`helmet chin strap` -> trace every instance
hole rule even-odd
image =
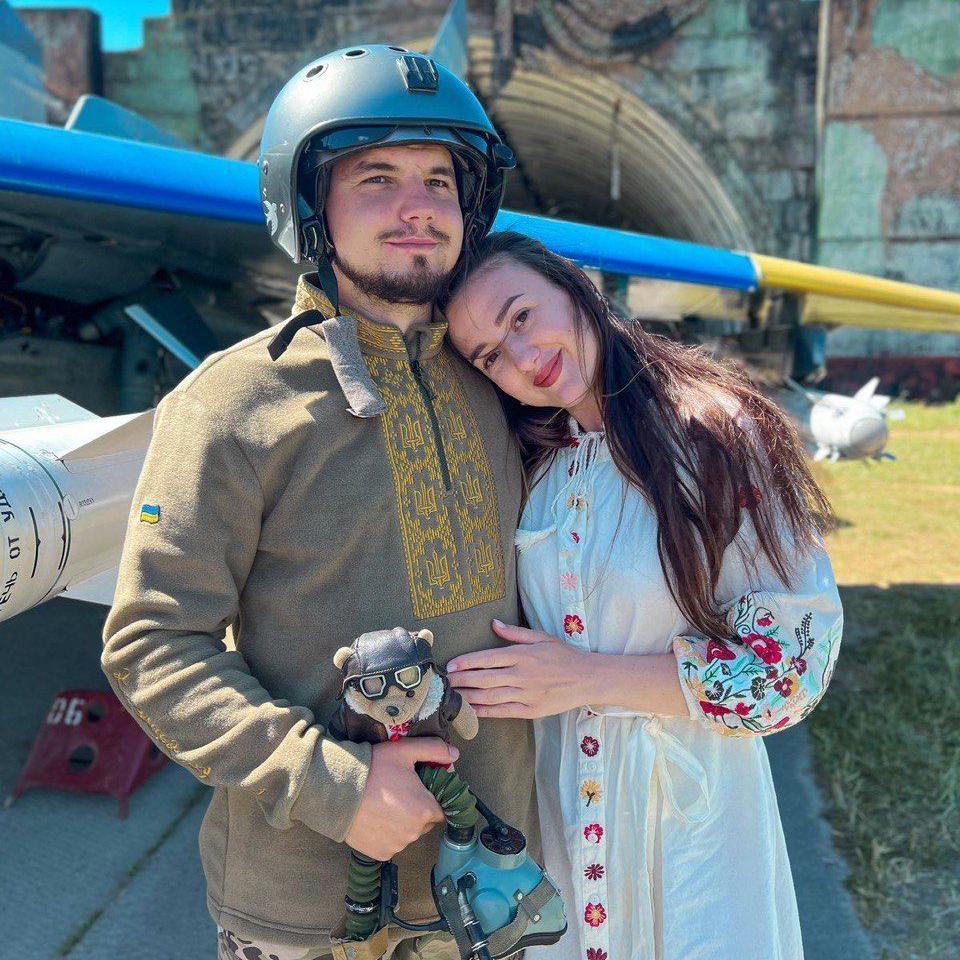
[[[338,282],[329,257],[326,240],[322,239],[320,244],[314,243],[310,244],[311,251],[306,258],[317,268],[317,275],[320,286],[333,308],[333,317],[339,316],[340,310]],[[298,331],[305,327],[320,323],[327,318],[319,310],[309,309],[290,318],[268,345],[268,350],[272,360],[276,361],[287,349]],[[322,228],[315,224],[309,224],[305,230],[306,235],[315,239]]]
[[[332,317],[326,317],[319,309],[311,308],[291,317],[268,345],[268,351],[274,362],[286,351],[298,331],[305,327],[320,325],[328,349],[330,363],[348,403],[347,411],[356,417],[365,418],[378,416],[386,411],[386,406],[363,360],[355,323],[340,314],[338,282],[330,258],[332,249],[325,238],[322,248],[308,242],[318,237],[314,226],[304,237],[306,256],[317,268],[317,279],[332,308]]]
[[[332,306],[334,317],[340,314],[338,282],[328,252],[324,251],[309,259],[317,268],[318,280],[323,291]]]

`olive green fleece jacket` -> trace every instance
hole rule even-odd
[[[132,503],[114,603],[104,627],[103,669],[124,704],[161,749],[215,789],[199,835],[211,916],[239,936],[307,946],[322,942],[341,917],[349,851],[342,842],[357,812],[371,756],[370,746],[337,741],[324,732],[341,684],[333,653],[363,632],[397,626],[433,630],[438,662],[494,644],[491,619],[517,622],[513,540],[521,493],[519,459],[496,396],[488,383],[450,351],[441,317],[401,335],[399,329],[352,315],[303,328],[280,359],[272,361],[266,348],[277,329],[266,330],[206,359],[157,408],[154,432]],[[528,835],[533,855],[540,853],[533,794],[533,739],[528,722],[484,719],[477,739],[460,746],[459,772],[489,806]],[[439,837],[435,831],[399,854],[401,917],[413,921],[436,916],[428,886]],[[301,277],[295,309],[331,310],[319,290]],[[236,650],[223,642],[230,625]]]

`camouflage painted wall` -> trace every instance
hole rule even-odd
[[[960,289],[960,7],[955,0],[834,0],[830,7],[828,56],[826,61],[821,204],[819,220],[819,260],[825,264],[945,288]],[[860,353],[960,354],[958,337],[900,334],[849,330],[836,332],[830,338],[831,354]]]
[[[83,94],[100,94],[102,86],[102,62],[100,44],[100,17],[95,12],[84,9],[67,9],[42,8],[38,9],[17,9],[16,14],[42,46],[46,91],[48,95],[46,117],[48,123],[61,125],[65,122],[76,99]]]
[[[104,96],[142,115],[185,142],[207,149],[212,146],[202,126],[201,102],[189,49],[179,24],[171,18],[144,18],[144,46],[138,50],[108,53],[104,54]]]
[[[587,219],[619,225],[714,243],[726,242],[789,256],[810,258],[813,223],[814,116],[813,111],[816,64],[817,4],[786,0],[759,3],[748,0],[612,0],[567,0],[561,4],[537,0],[510,0],[498,3],[497,36],[505,65],[498,67],[501,77],[526,67],[547,76],[582,77],[586,86],[610,81],[618,90],[620,119],[634,111],[637,123],[657,133],[637,140],[634,152],[621,153],[620,164],[645,173],[647,216],[634,211],[575,211]],[[731,222],[726,236],[717,236],[706,218],[697,226],[696,217],[682,217],[686,229],[677,229],[677,217],[656,217],[657,207],[680,203],[685,183],[691,194],[701,182],[737,212],[740,227]],[[678,184],[672,154],[661,149],[680,138],[701,163],[690,161],[687,175]],[[540,118],[543,138],[563,133],[570,118],[561,101],[551,115]],[[560,194],[579,174],[574,172],[553,188]],[[509,109],[497,110],[509,132]],[[612,96],[596,107],[610,111]],[[703,213],[708,201],[695,198]]]
[[[801,0],[578,0],[489,0],[470,4],[471,30],[480,57],[473,70],[508,138],[560,142],[575,137],[576,116],[560,108],[537,115],[504,89],[514,76],[523,75],[527,89],[535,98],[537,77],[548,85],[575,74],[581,85],[603,84],[592,118],[618,110],[624,127],[652,131],[620,156],[625,189],[618,204],[569,187],[581,177],[574,166],[550,175],[527,156],[525,186],[515,187],[511,200],[517,206],[717,243],[748,243],[764,251],[808,259],[813,256],[816,44],[818,3]],[[161,21],[147,21],[148,40],[142,53],[107,55],[105,93],[206,149],[228,151],[256,124],[285,78],[317,52],[364,39],[411,42],[433,35],[447,0],[404,2],[401,24],[396,0],[317,4],[294,0],[174,0],[170,29],[160,32]],[[676,184],[678,149],[689,166],[688,191]],[[199,122],[192,136],[189,119],[192,109]],[[720,196],[721,211],[706,210]],[[608,149],[599,137],[596,150]]]
[[[960,21],[958,0],[471,0],[471,77],[521,161],[507,198],[513,207],[820,262],[943,287],[960,288]],[[174,0],[172,17],[148,22],[143,50],[104,57],[104,93],[204,149],[250,156],[264,112],[286,77],[317,53],[361,41],[430,42],[448,0]],[[960,338],[843,332],[830,337],[831,352],[960,353]]]
[[[143,59],[153,61],[151,68],[144,65],[138,78],[133,64],[138,54],[107,55],[108,64],[117,56],[125,58],[127,72],[120,83],[109,66],[106,88],[118,100],[163,125],[164,105],[174,98],[179,119],[178,134],[205,149],[223,153],[261,118],[286,79],[307,61],[323,52],[361,40],[401,42],[432,36],[446,8],[446,0],[366,0],[362,2],[309,2],[305,0],[172,0],[171,18],[146,22],[153,37],[144,48]],[[187,134],[188,116],[195,132]]]

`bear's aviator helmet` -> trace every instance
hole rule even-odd
[[[344,663],[342,689],[346,688],[348,684],[355,684],[368,699],[378,699],[385,696],[391,684],[408,692],[420,685],[425,667],[435,667],[430,644],[418,635],[402,628],[365,633],[355,641],[353,653]]]
[[[272,239],[295,263],[310,260],[317,266],[319,281],[337,313],[340,299],[329,257],[332,247],[324,216],[324,201],[332,162],[345,155],[375,146],[403,143],[434,143],[446,147],[453,158],[464,221],[464,246],[476,244],[489,231],[504,195],[504,171],[516,164],[512,151],[503,143],[474,94],[461,79],[433,59],[392,46],[366,45],[335,51],[305,66],[286,83],[266,116],[258,164],[262,207]],[[274,359],[282,353],[299,327],[316,321],[292,319],[270,347]]]

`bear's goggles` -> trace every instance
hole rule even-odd
[[[367,674],[348,678],[347,683],[356,686],[367,699],[375,700],[384,697],[391,685],[407,691],[416,689],[422,681],[424,668],[427,664],[418,664],[399,669],[393,672]]]

